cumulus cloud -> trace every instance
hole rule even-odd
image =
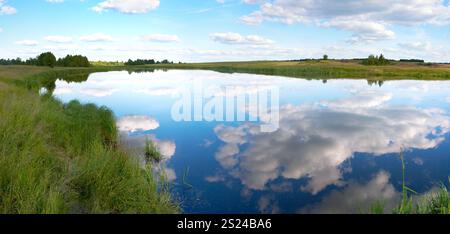
[[[384,171],[379,171],[367,184],[362,184],[355,182],[350,182],[341,190],[335,190],[324,197],[320,203],[312,205],[300,210],[300,213],[336,214],[345,214],[347,213],[352,214],[370,211],[370,206],[376,202],[383,202],[385,210],[389,211],[393,209],[400,199],[400,194],[389,181],[390,181],[390,174]]]
[[[155,119],[148,116],[145,116],[134,115],[130,116],[126,116],[118,120],[117,123],[118,129],[123,132],[127,132],[130,133],[138,131],[145,131],[157,129],[159,126],[159,122]]]
[[[344,20],[332,20],[321,25],[323,26],[328,27],[333,27],[342,29],[350,31],[354,33],[352,37],[348,41],[352,43],[363,42],[370,42],[382,40],[395,39],[395,33],[387,28],[384,24],[375,22],[366,21]]]
[[[56,35],[49,35],[51,36],[46,36],[44,39],[47,41],[57,43],[69,43],[73,42],[73,41],[72,37]]]
[[[260,190],[267,189],[266,184],[280,177],[290,179],[308,178],[308,182],[300,189],[310,193],[315,194],[332,184],[340,186],[343,170],[340,166],[356,152],[363,152],[375,155],[380,155],[399,152],[401,148],[408,148],[427,149],[435,147],[444,140],[444,136],[450,129],[450,120],[442,111],[434,109],[421,109],[410,106],[391,106],[386,104],[392,95],[384,93],[356,93],[351,96],[343,99],[332,101],[323,101],[315,104],[293,105],[286,105],[280,108],[280,129],[270,134],[261,132],[256,124],[246,124],[236,127],[226,127],[221,125],[216,128],[215,132],[219,139],[226,144],[217,151],[216,158],[223,167],[228,170],[248,188]],[[438,127],[442,131],[435,131]]]
[[[118,91],[118,89],[102,88],[88,88],[80,91],[80,93],[90,96],[97,97],[105,97],[110,96],[116,92]]]
[[[176,146],[175,142],[171,141],[163,140],[153,140],[156,141],[156,147],[161,154],[166,160],[169,159],[175,154],[176,150]]]
[[[210,35],[210,38],[214,41],[221,43],[228,44],[244,44],[253,45],[272,44],[273,42],[274,41],[261,37],[262,36],[252,35],[244,36],[238,33],[228,32],[224,33],[214,33]]]
[[[163,34],[149,34],[151,35],[147,35],[141,36],[141,39],[145,41],[158,42],[163,42],[161,43],[170,42],[180,42],[180,40],[178,36],[177,35]]]
[[[100,42],[113,41],[113,37],[109,35],[101,33],[93,33],[95,34],[85,35],[80,37],[80,40],[88,42]]]
[[[25,46],[37,46],[39,43],[37,41],[33,40],[23,40],[19,41],[16,41],[15,44]]]
[[[275,214],[280,213],[280,210],[279,205],[274,196],[267,195],[260,197],[260,198],[257,203],[259,211],[264,214]]]
[[[211,183],[224,182],[225,180],[225,176],[221,174],[216,174],[214,175],[205,177],[205,179],[206,181]]]
[[[93,11],[98,12],[102,12],[106,10],[110,9],[118,11],[122,13],[133,14],[141,14],[146,13],[157,8],[160,4],[160,0],[129,0],[125,1],[121,0],[107,0],[101,2],[92,8]]]
[[[16,8],[15,8],[11,6],[7,5],[5,0],[0,0],[0,15],[9,15],[17,13],[17,12]]]
[[[179,88],[167,87],[162,87],[158,88],[147,88],[137,89],[132,92],[144,94],[152,96],[176,96],[182,92],[183,91]]]
[[[395,36],[394,32],[387,28],[392,25],[414,25],[427,24],[442,25],[450,23],[450,7],[441,0],[433,0],[429,1],[417,0],[391,0],[383,1],[361,0],[351,0],[339,1],[319,0],[315,1],[305,0],[287,0],[259,1],[247,0],[243,2],[254,4],[255,3],[260,4],[260,9],[240,18],[244,23],[251,24],[259,24],[265,21],[273,21],[282,22],[288,24],[301,23],[314,24],[327,27],[333,27],[347,30],[355,34],[350,41],[354,42],[359,41],[371,41],[387,39],[391,39]]]
[[[407,42],[399,43],[398,45],[403,48],[408,50],[419,51],[428,51],[432,49],[432,46],[430,42],[422,41],[415,41],[411,42]]]

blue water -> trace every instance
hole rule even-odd
[[[387,209],[394,207],[401,195],[401,170],[400,151],[404,152],[407,185],[419,193],[418,199],[448,180],[450,173],[450,81],[387,81],[380,85],[370,85],[364,80],[311,80],[244,74],[229,74],[206,71],[158,71],[142,73],[115,72],[93,73],[84,83],[68,83],[59,79],[53,94],[66,103],[73,99],[107,106],[113,110],[117,118],[123,141],[131,147],[142,149],[146,139],[152,139],[165,158],[157,168],[162,168],[170,183],[174,198],[180,201],[184,212],[189,213],[357,213],[366,211],[371,204],[382,200]],[[220,96],[225,87],[232,87],[234,94],[249,95],[262,87],[276,87],[279,91],[279,128],[272,132],[261,132],[261,121],[175,121],[171,109],[180,98],[183,90],[191,90],[194,97],[198,83],[202,88],[216,90],[213,95]]]

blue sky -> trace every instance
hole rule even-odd
[[[151,58],[190,62],[201,61],[317,58],[327,53],[331,58],[342,58],[365,57],[370,54],[382,53],[391,58],[422,58],[428,61],[443,62],[450,62],[450,11],[448,0],[387,0],[383,1],[365,0],[318,0],[314,1],[308,0],[0,0],[0,57],[9,58],[17,57],[28,58],[45,51],[52,51],[58,56],[69,54],[86,54],[90,60],[125,60],[129,58]]]

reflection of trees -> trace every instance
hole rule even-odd
[[[58,79],[63,80],[69,83],[79,83],[87,81],[88,78],[90,74],[90,72],[81,71],[71,71],[73,72],[67,71],[65,71],[61,72],[47,73],[43,75],[36,78],[35,80],[39,89],[44,87],[47,91],[47,95],[52,95],[56,87],[55,83]]]
[[[130,75],[134,73],[138,73],[136,74],[143,73],[152,73],[157,69],[151,68],[127,68],[126,70],[128,73]]]
[[[372,86],[374,85],[378,85],[379,87],[383,87],[381,86],[385,83],[384,82],[383,80],[367,80],[368,85]]]
[[[34,77],[27,81],[27,85],[29,89],[36,88],[40,89],[44,87],[47,91],[47,95],[52,95],[56,87],[55,82],[58,80],[63,80],[69,83],[81,83],[87,81],[89,77],[92,73],[101,72],[113,71],[114,69],[103,68],[99,68],[89,69],[69,69],[65,70],[53,71],[37,75],[38,76]],[[117,69],[120,70],[126,70],[129,74],[138,73],[145,73],[150,72],[152,73],[156,70],[153,68],[147,68],[143,67],[141,68],[137,68]],[[166,73],[167,68],[162,70]]]

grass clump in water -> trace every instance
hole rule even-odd
[[[155,145],[151,140],[147,139],[145,145],[145,151],[144,153],[146,162],[148,163],[155,162],[153,163],[158,163],[162,161],[163,157],[159,151],[157,149]]]
[[[441,184],[440,188],[436,190],[432,191],[428,194],[418,197],[417,201],[412,200],[418,193],[412,189],[406,186],[405,175],[406,168],[405,167],[403,152],[401,152],[400,157],[402,165],[402,195],[400,203],[397,207],[393,209],[392,213],[397,214],[450,214],[450,195],[447,188],[445,184]],[[385,209],[383,202],[375,202],[371,207],[371,213],[376,214],[383,214]],[[448,180],[450,185],[450,176]]]
[[[179,210],[171,201],[170,193],[164,192],[150,170],[140,166],[136,159],[117,143],[117,131],[114,117],[109,109],[91,104],[84,105],[76,101],[64,104],[48,96],[40,96],[21,87],[7,85],[2,87],[0,96],[0,213],[38,214],[46,213],[175,213]]]

